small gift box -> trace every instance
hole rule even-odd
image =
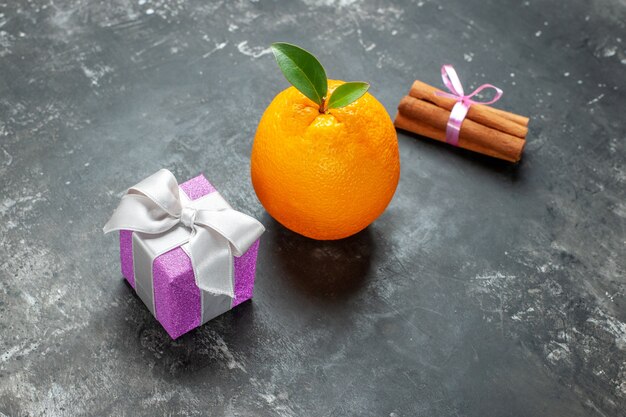
[[[164,168],[128,190],[111,218],[104,228],[104,233],[120,230],[120,253],[122,274],[155,317],[173,339],[199,326],[252,297],[259,240],[264,228],[256,219],[234,210],[221,196],[202,174],[179,186],[172,173]]]

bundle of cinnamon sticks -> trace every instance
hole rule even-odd
[[[519,162],[523,150],[528,129],[529,118],[480,104],[472,104],[461,126],[458,144],[459,147],[508,161],[513,162]],[[451,110],[457,101],[452,98],[444,97],[434,94],[440,90],[420,81],[414,81],[409,94],[400,101],[397,115],[394,123],[396,127],[440,141],[446,142],[446,128]]]

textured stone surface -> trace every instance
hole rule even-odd
[[[353,1],[164,1],[35,0],[3,2],[0,6],[0,416],[140,415],[289,416],[620,416],[626,408],[625,137],[626,6],[622,0],[571,0],[564,4],[545,0]],[[439,86],[439,65],[452,62],[467,87],[490,82],[506,91],[499,106],[534,117],[523,162],[513,167],[417,137],[399,134],[402,174],[397,194],[383,217],[357,236],[338,242],[314,242],[292,234],[270,219],[257,201],[249,180],[249,153],[256,124],[271,98],[287,85],[266,48],[274,40],[292,41],[316,52],[332,78],[369,80],[372,93],[392,112],[414,77]],[[102,236],[101,229],[125,189],[163,166],[185,179],[204,172],[232,204],[261,219],[268,229],[260,249],[255,299],[172,342],[119,275],[117,238]]]

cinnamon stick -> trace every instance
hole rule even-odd
[[[418,121],[414,120],[402,115],[402,113],[397,113],[394,123],[397,128],[409,131],[413,133],[444,142],[446,141],[446,135],[444,131],[435,128],[431,126]],[[465,141],[461,147],[466,149],[510,162],[518,162],[509,156],[498,152],[492,149],[470,142]]]
[[[516,162],[520,160],[525,141],[523,139],[483,125],[471,120],[465,119],[461,127],[458,146],[463,148],[478,152],[512,162]],[[445,129],[451,112],[427,101],[421,100],[411,96],[405,96],[401,101],[398,107],[399,112],[394,123],[397,127],[441,141],[446,141]]]
[[[515,114],[493,108],[488,106],[477,104],[473,104],[469,109],[466,118],[481,124],[514,136],[525,138],[528,132],[528,118]],[[416,79],[412,86],[409,95],[418,99],[426,100],[435,104],[440,107],[451,111],[457,101],[451,98],[436,95],[435,93],[441,91]]]

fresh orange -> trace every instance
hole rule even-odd
[[[400,165],[396,131],[386,109],[368,92],[356,101],[342,108],[334,108],[320,114],[319,106],[292,86],[277,95],[266,110],[258,126],[252,150],[251,163],[251,177],[257,196],[270,215],[287,228],[308,237],[321,240],[341,239],[359,232],[373,222],[386,208],[393,196],[399,179]],[[328,80],[329,95],[344,81]]]

